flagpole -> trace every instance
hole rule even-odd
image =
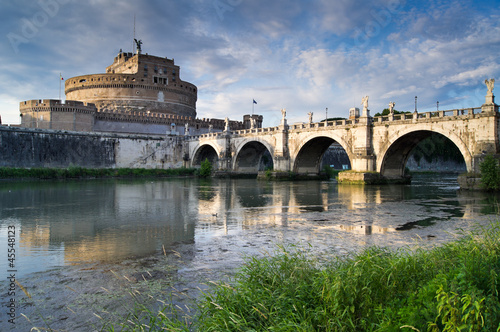
[[[60,76],[59,83],[60,83],[59,86],[59,99],[61,102],[61,87],[62,75],[60,72]]]
[[[253,99],[252,104],[252,116],[254,113],[254,105],[255,103]]]

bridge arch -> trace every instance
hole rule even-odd
[[[404,176],[405,168],[407,162],[414,148],[423,140],[434,134],[439,134],[450,140],[458,149],[464,159],[467,171],[473,171],[473,157],[467,146],[458,135],[450,131],[444,130],[437,128],[427,129],[412,130],[410,129],[398,132],[390,137],[387,143],[379,154],[380,158],[377,158],[377,169],[383,177],[392,178],[400,178]]]
[[[258,173],[258,171],[262,171],[266,164],[270,164],[269,168],[273,167],[273,154],[274,149],[265,141],[260,141],[254,140],[252,141],[245,141],[238,147],[236,147],[236,151],[233,163],[232,171],[246,173]]]
[[[350,164],[352,160],[352,155],[350,147],[344,140],[339,137],[322,133],[317,133],[319,134],[309,136],[302,140],[294,154],[291,158],[292,168],[293,172],[301,174],[308,173],[319,174],[321,165],[322,157],[330,146],[334,143],[338,143],[348,155]]]
[[[217,148],[214,144],[209,143],[205,143],[199,145],[194,151],[193,156],[191,162],[191,167],[200,167],[203,160],[208,159],[212,165],[216,165],[219,160],[219,154]]]

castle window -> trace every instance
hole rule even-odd
[[[154,68],[154,72],[157,73],[158,73],[158,68],[156,65]]]

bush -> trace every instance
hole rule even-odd
[[[185,176],[194,175],[196,170],[192,168],[164,169],[144,169],[120,168],[116,169],[106,168],[85,168],[77,166],[71,166],[67,168],[18,168],[0,167],[0,179],[9,178],[28,178],[51,179],[87,178],[123,177],[158,177],[181,176]]]
[[[498,161],[491,155],[487,155],[484,159],[479,165],[481,174],[481,182],[484,189],[489,190],[500,190],[500,167]]]
[[[201,163],[201,167],[199,171],[199,176],[202,177],[208,177],[211,175],[212,171],[212,165],[208,159],[206,159]]]

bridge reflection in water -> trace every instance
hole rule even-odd
[[[250,244],[259,228],[264,233],[277,228],[291,233],[301,228],[308,229],[310,239],[326,230],[355,233],[360,235],[383,234],[431,225],[452,218],[472,219],[484,213],[497,213],[486,208],[493,204],[480,194],[457,193],[456,188],[446,189],[439,183],[433,184],[427,179],[409,186],[396,185],[386,186],[363,186],[341,185],[328,181],[272,182],[249,180],[214,180],[205,182],[194,179],[153,181],[99,181],[16,183],[0,183],[0,227],[3,239],[8,225],[15,225],[19,228],[20,262],[26,272],[40,271],[53,266],[94,262],[115,262],[158,254],[181,243],[192,244],[235,233],[248,234]],[[453,183],[453,174],[447,179]]]

